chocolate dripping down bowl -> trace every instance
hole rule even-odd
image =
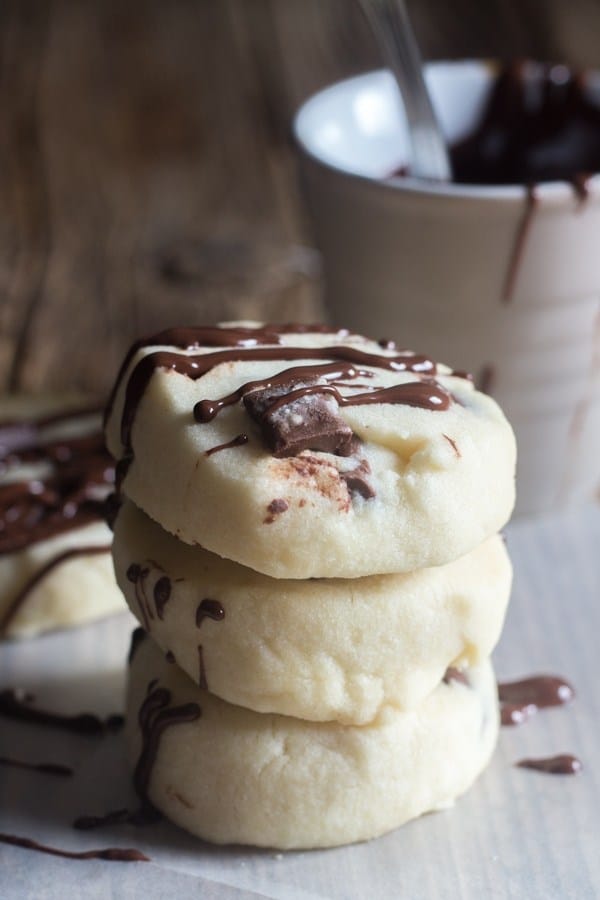
[[[571,179],[515,184],[430,183],[411,178],[407,171],[409,144],[402,104],[392,74],[381,69],[333,85],[307,100],[294,118],[294,133],[300,153],[303,182],[324,267],[326,300],[330,318],[360,332],[391,339],[472,372],[478,386],[498,399],[516,431],[519,449],[517,514],[537,514],[586,501],[600,485],[600,174],[576,171]],[[442,131],[452,148],[471,136],[484,118],[500,69],[485,60],[428,64],[425,76]],[[588,72],[581,84],[591,111],[600,113],[600,73]]]

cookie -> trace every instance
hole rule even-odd
[[[226,701],[261,712],[275,712],[304,719],[359,724],[371,721],[387,703],[404,709],[417,706],[438,684],[448,666],[476,665],[489,656],[499,636],[510,592],[511,566],[502,539],[496,535],[465,556],[444,566],[398,575],[367,576],[358,579],[276,580],[176,540],[127,500],[115,520],[113,553],[117,580],[133,613],[170,660],[182,668],[194,681]]]
[[[111,533],[104,521],[103,507],[114,480],[113,462],[104,447],[100,409],[80,395],[15,396],[3,398],[0,409],[0,579],[3,588],[0,597],[0,637],[27,637],[50,629],[75,625],[124,608],[123,600],[115,583],[110,557]]]
[[[149,803],[177,824],[201,838],[218,843],[236,843],[288,849],[332,846],[374,838],[425,812],[448,806],[473,783],[490,758],[498,734],[498,709],[495,679],[489,661],[457,678],[449,675],[417,709],[405,713],[386,706],[370,725],[358,726],[309,722],[289,717],[255,712],[225,702],[198,687],[175,666],[169,664],[150,638],[137,643],[131,662],[128,691],[126,733],[135,786],[147,810]]]
[[[514,503],[515,440],[510,427],[494,400],[476,391],[471,381],[424,357],[355,335],[297,326],[263,326],[247,323],[218,328],[173,329],[136,344],[125,360],[114,390],[107,421],[107,445],[116,459],[123,492],[156,521],[178,538],[276,578],[351,577],[408,571],[446,563],[463,555],[498,531],[508,519]]]

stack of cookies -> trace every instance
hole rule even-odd
[[[270,326],[242,323],[219,327],[172,329],[134,345],[122,365],[107,415],[107,442],[116,459],[122,502],[113,528],[116,578],[140,624],[130,658],[127,733],[135,786],[146,809],[157,809],[193,834],[220,843],[244,843],[282,848],[329,846],[375,837],[424,812],[446,806],[469,787],[489,760],[498,732],[497,691],[489,657],[501,630],[510,591],[511,567],[499,532],[513,508],[515,451],[513,433],[494,400],[476,391],[468,377],[394,345],[318,326]]]

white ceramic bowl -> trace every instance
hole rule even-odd
[[[536,205],[531,208],[524,186],[482,186],[429,183],[405,177],[389,177],[408,162],[407,124],[392,75],[378,70],[334,85],[306,101],[295,118],[294,131],[303,159],[303,174],[317,238],[323,256],[327,304],[333,321],[378,337],[387,337],[482,377],[512,420],[519,443],[518,485],[520,513],[536,513],[588,498],[600,483],[600,175],[588,180],[589,196],[583,204],[569,182],[543,183],[536,188]],[[449,143],[469,134],[478,120],[496,74],[493,66],[482,61],[430,64],[425,74],[436,113]],[[600,77],[595,73],[588,84],[600,104]]]

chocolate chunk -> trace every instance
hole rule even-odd
[[[250,392],[244,396],[244,403],[251,417],[259,424],[265,441],[276,458],[294,456],[305,450],[322,451],[344,456],[351,455],[353,448],[353,432],[346,422],[338,415],[338,405],[334,397],[318,391],[318,384],[303,381]],[[284,399],[289,392],[294,392],[294,398],[288,403]]]
[[[368,478],[371,473],[370,465],[366,459],[362,459],[356,467],[346,472],[340,472],[340,477],[346,484],[350,493],[359,495],[367,500],[376,496],[376,493]]]
[[[449,667],[444,674],[443,681],[445,684],[449,684],[453,681],[469,686],[469,681],[466,672],[455,667]]]

